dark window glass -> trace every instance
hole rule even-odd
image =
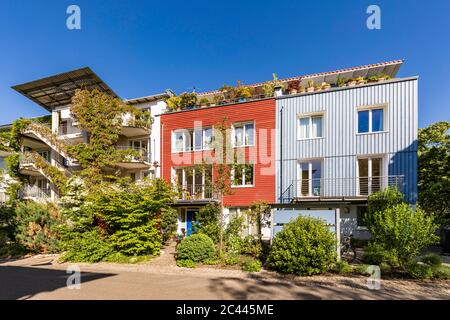
[[[366,224],[367,208],[366,206],[359,206],[361,207],[357,207],[357,226],[364,227],[366,226]]]
[[[384,131],[383,130],[383,109],[374,109],[376,110],[372,110],[372,132]]]
[[[358,133],[362,133],[369,132],[369,111],[359,111],[358,114]]]

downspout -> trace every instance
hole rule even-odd
[[[284,106],[281,106],[280,111],[280,195],[279,200],[281,204],[283,201],[282,197],[283,191],[283,112]]]

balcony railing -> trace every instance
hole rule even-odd
[[[128,151],[130,150],[134,151],[134,155],[129,155],[125,157],[125,162],[150,162],[150,155],[148,151],[144,148],[128,146],[116,146],[117,151],[118,150]]]
[[[177,191],[179,196],[178,197],[179,200],[217,200],[218,198],[217,193],[214,189],[212,185],[196,184],[188,184],[190,185],[179,186],[175,186],[175,191]]]
[[[340,198],[365,198],[373,193],[388,187],[395,187],[403,193],[404,185],[404,176],[397,175],[393,176],[356,177],[304,179],[292,181],[291,185],[283,192],[280,198],[280,202],[290,202],[294,200],[321,198],[329,198],[333,199]]]
[[[49,200],[50,198],[50,188],[40,188],[35,185],[31,186],[32,185],[25,185],[19,190],[18,195],[20,199],[31,198],[31,199],[44,200]]]

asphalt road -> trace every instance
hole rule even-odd
[[[56,265],[49,260],[32,261],[0,263],[0,299],[177,299],[216,299],[220,300],[231,299],[392,299],[450,299],[450,283],[430,283],[418,284],[414,282],[392,281],[382,282],[382,290],[369,290],[366,285],[367,279],[363,277],[353,277],[332,276],[305,278],[298,280],[275,277],[265,273],[255,275],[235,270],[199,269],[183,269],[173,266],[165,268],[161,267],[122,265],[81,265],[81,289],[70,289],[65,285],[70,274],[66,273],[66,265]]]

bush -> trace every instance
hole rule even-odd
[[[442,266],[438,266],[433,272],[433,276],[435,279],[444,280],[449,280],[450,278],[450,267],[441,265]]]
[[[162,211],[161,216],[161,226],[162,238],[163,242],[165,242],[169,240],[173,237],[175,236],[177,230],[178,216],[177,210],[173,208],[167,208]]]
[[[335,271],[341,274],[351,273],[353,270],[353,269],[349,264],[347,261],[337,261],[335,265]]]
[[[125,255],[155,255],[159,254],[162,240],[160,231],[156,227],[156,221],[151,221],[146,224],[141,226],[138,226],[123,230],[119,230],[110,236],[111,243],[117,251]]]
[[[371,242],[386,252],[390,260],[385,262],[404,267],[411,262],[413,258],[419,254],[423,248],[436,243],[439,239],[435,234],[437,227],[434,223],[432,217],[426,215],[424,211],[419,208],[414,210],[408,205],[403,203],[394,207],[381,211],[374,212],[373,221],[369,229],[372,235]]]
[[[60,259],[61,261],[80,262],[86,262],[95,263],[103,260],[110,255],[114,253],[113,246],[105,240],[99,229],[95,229],[88,232],[80,233],[70,239],[66,239],[62,247],[66,251]]]
[[[354,269],[354,272],[361,275],[370,275],[370,272],[369,274],[368,269],[369,265],[365,264],[360,264],[362,265],[356,265]]]
[[[395,187],[389,187],[389,188],[381,190],[372,194],[368,198],[368,202],[367,213],[365,216],[364,220],[369,230],[374,222],[374,215],[378,212],[384,212],[386,209],[394,207],[400,204],[404,203],[403,196],[401,192]]]
[[[434,254],[429,254],[424,256],[420,259],[423,263],[424,263],[432,267],[438,267],[442,264],[442,260],[441,259],[438,255]]]
[[[259,260],[249,257],[248,257],[244,259],[242,265],[242,269],[243,271],[252,272],[258,272],[261,270],[262,266],[261,260],[260,262]]]
[[[190,260],[197,263],[201,263],[207,260],[212,260],[215,256],[215,249],[214,244],[210,237],[206,235],[202,234],[195,234],[190,236],[183,239],[177,246],[177,260]]]
[[[375,243],[369,243],[367,247],[365,248],[362,259],[365,263],[372,265],[379,265],[383,262],[388,262],[395,265],[395,261],[391,254],[386,250],[384,248],[381,244]]]
[[[298,275],[310,275],[323,273],[328,270],[335,261],[336,255],[336,243],[334,235],[328,228],[324,221],[310,217],[299,216],[297,219],[285,225],[283,229],[276,234],[267,261],[268,266],[274,270],[283,273],[290,273]]]
[[[409,275],[416,279],[429,279],[433,278],[433,269],[429,265],[416,263],[417,262],[411,262],[406,266],[406,270]]]
[[[204,234],[208,236],[212,239],[214,243],[219,243],[220,225],[220,221],[221,208],[216,204],[208,204],[200,209],[196,216],[196,220],[193,226],[194,232]]]
[[[196,267],[197,263],[191,260],[177,260],[177,266],[181,267],[192,268]]]
[[[262,258],[263,249],[262,244],[260,240],[255,238],[252,236],[247,236],[247,237],[243,239],[241,251],[241,253],[246,254],[258,259]]]
[[[15,209],[16,228],[15,229],[17,242],[32,252],[35,253],[41,253],[56,252],[58,248],[58,243],[59,237],[57,229],[60,219],[60,215],[58,209],[52,204],[42,204],[35,202],[20,202]]]

